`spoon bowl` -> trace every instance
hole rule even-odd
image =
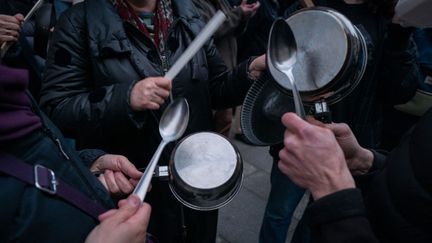
[[[189,106],[185,98],[179,98],[181,99],[176,99],[167,107],[162,116],[160,120],[159,127],[159,131],[162,138],[167,141],[173,141],[179,139],[183,134],[187,127],[189,118]]]
[[[143,201],[146,195],[152,177],[156,166],[162,152],[164,148],[168,143],[178,139],[183,135],[187,127],[189,120],[189,106],[185,98],[179,98],[170,103],[167,107],[163,113],[159,123],[159,130],[162,140],[154,154],[136,187],[133,193],[139,197]]]
[[[297,44],[293,33],[290,27],[283,18],[278,18],[273,24],[270,32],[269,43],[267,53],[267,61],[270,73],[276,79],[278,83],[283,83],[289,80],[289,83],[292,89],[296,112],[301,118],[305,119],[306,115],[302,101],[295,82],[292,70],[297,60]]]

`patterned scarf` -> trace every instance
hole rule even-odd
[[[117,9],[120,16],[123,20],[130,23],[142,32],[149,38],[153,40],[154,43],[161,53],[165,51],[165,43],[168,34],[168,30],[171,25],[173,21],[173,17],[171,4],[171,0],[157,0],[156,7],[153,14],[154,32],[153,39],[148,30],[127,0],[114,0],[114,4]]]

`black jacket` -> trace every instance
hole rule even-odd
[[[168,48],[167,53],[160,53],[146,36],[130,24],[122,21],[110,0],[91,0],[74,6],[61,17],[56,27],[48,57],[46,70],[42,87],[41,104],[55,123],[64,131],[76,138],[80,147],[97,147],[109,152],[123,154],[140,166],[146,165],[160,140],[158,132],[158,121],[161,111],[132,112],[129,103],[129,94],[135,82],[147,77],[164,75],[160,55],[168,56],[170,64],[174,63],[204,26],[190,0],[172,0],[174,19],[167,42]],[[227,108],[241,103],[251,83],[247,76],[247,62],[241,64],[234,71],[228,71],[212,42],[208,42],[194,57],[173,81],[173,97],[186,97],[190,106],[190,119],[186,134],[212,129],[211,116],[211,109]]]
[[[374,164],[369,174],[356,179],[356,183],[360,187],[363,197],[358,189],[353,189],[341,191],[322,198],[313,203],[308,210],[308,214],[314,238],[318,242],[349,242],[416,243],[423,243],[432,242],[432,180],[430,175],[432,171],[431,157],[432,153],[432,109],[419,122],[413,130],[406,136],[398,147],[384,159],[376,154]],[[381,162],[385,159],[385,163]]]

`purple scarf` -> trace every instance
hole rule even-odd
[[[31,103],[29,97],[25,94],[28,84],[28,71],[21,69],[15,69],[0,65],[0,145],[12,140],[21,138],[40,128],[42,125],[39,117],[34,114],[31,109]]]

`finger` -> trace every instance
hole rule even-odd
[[[166,78],[160,77],[158,78],[156,78],[155,83],[157,86],[165,89],[169,90],[171,89],[172,81]]]
[[[310,124],[309,124],[294,113],[290,112],[286,113],[282,116],[282,122],[283,124],[289,132],[297,134],[299,134],[307,128],[311,126]]]
[[[259,1],[258,1],[254,4],[255,6],[253,8],[255,12],[258,8],[259,10],[260,5],[261,5]]]
[[[112,209],[98,216],[99,221],[102,222],[113,215],[119,210],[116,209]]]
[[[284,134],[284,143],[285,141],[285,140],[291,136],[293,136],[293,133],[288,130],[289,129],[285,129]]]
[[[330,124],[326,124],[325,128],[326,127],[332,131],[334,133],[335,137],[341,138],[342,137],[351,136],[351,132],[352,133],[350,128],[347,124],[343,123],[332,123]]]
[[[291,173],[289,164],[287,164],[281,160],[280,159],[277,165],[280,171],[285,175],[291,178]]]
[[[134,187],[133,186],[124,175],[123,173],[119,172],[114,172],[114,175],[115,179],[120,191],[124,194],[128,194],[132,191]]]
[[[3,23],[7,22],[10,23],[14,23],[18,25],[20,24],[20,22],[15,16],[5,15],[0,15],[0,23],[3,22]]]
[[[20,23],[24,20],[24,16],[22,14],[18,13],[19,14],[15,14],[14,16]]]
[[[144,228],[142,228],[145,232],[147,229],[151,213],[151,206],[147,203],[143,203],[136,213],[130,217],[130,218],[126,221],[132,225],[137,225]]]
[[[102,174],[98,176],[98,180],[100,181],[107,191],[109,191],[108,185],[107,185],[104,174]]]
[[[19,35],[19,31],[6,29],[0,29],[0,34],[6,36],[11,36],[18,37]]]
[[[6,22],[0,22],[0,25],[2,28],[3,29],[18,31],[22,30],[21,29],[20,25],[16,23]]]
[[[152,98],[152,102],[156,103],[160,105],[164,104],[165,102],[166,101],[162,98],[156,95],[155,94]]]
[[[17,38],[13,36],[0,35],[0,41],[3,42],[8,42],[17,41]]]
[[[147,106],[147,109],[152,110],[156,110],[160,109],[160,105],[159,104],[154,102],[150,102]]]
[[[123,207],[127,202],[128,204],[127,199],[123,199],[118,202],[118,207],[120,207],[118,208]]]
[[[121,155],[118,159],[118,166],[121,172],[122,172],[126,175],[131,178],[138,179],[142,176],[143,173],[136,168],[126,157],[122,156]]]
[[[106,183],[109,189],[109,192],[113,194],[117,194],[121,191],[120,190],[115,180],[114,173],[110,170],[106,170],[104,174]]]
[[[133,178],[129,179],[129,181],[135,188],[137,184],[138,184],[139,180],[140,179],[131,179]]]
[[[169,90],[162,89],[158,89],[155,93],[160,97],[164,99],[166,99],[169,95],[170,91],[169,93]]]
[[[127,220],[137,212],[141,205],[141,201],[136,195],[132,195],[127,198],[127,203],[126,203],[119,208],[116,213],[109,218],[114,225],[117,225]]]

